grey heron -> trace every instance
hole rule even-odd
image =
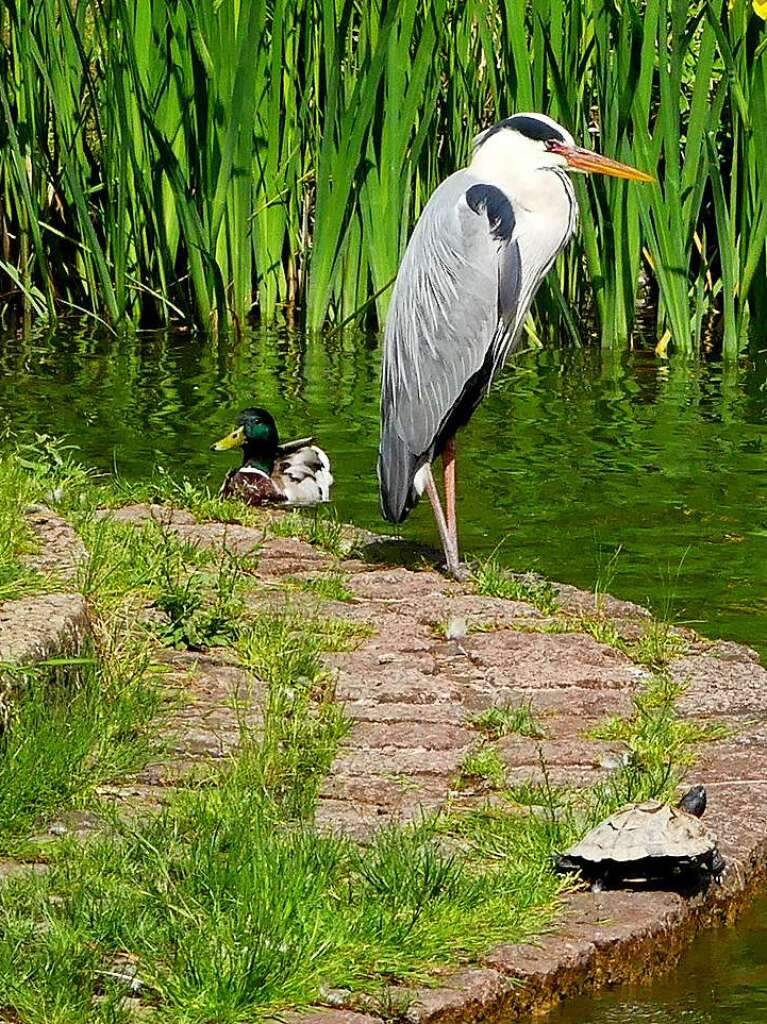
[[[385,329],[381,405],[381,435],[378,465],[382,514],[390,521],[401,524],[426,490],[431,501],[449,573],[459,575],[456,509],[456,431],[466,424],[519,339],[535,293],[577,226],[578,206],[568,171],[593,172],[647,182],[655,180],[648,174],[578,146],[567,130],[542,113],[518,113],[488,128],[475,139],[472,161],[440,184],[429,199],[411,235],[397,275]],[[443,511],[431,466],[440,454],[443,459],[445,506]]]

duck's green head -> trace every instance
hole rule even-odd
[[[211,446],[211,450],[219,452],[238,447],[243,447],[244,465],[251,465],[268,473],[272,471],[278,447],[278,434],[275,422],[270,413],[264,409],[256,407],[244,409],[238,416],[234,430]]]

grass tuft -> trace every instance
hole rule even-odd
[[[568,620],[569,628],[573,631],[581,632],[590,636],[598,642],[621,650],[625,649],[625,645],[615,621],[601,614],[576,616]]]
[[[670,624],[654,619],[645,629],[641,637],[629,645],[627,652],[633,660],[652,669],[661,669],[671,661],[684,656],[689,651],[689,643],[684,637],[675,632]]]
[[[55,589],[55,582],[35,571],[31,564],[36,545],[32,530],[25,521],[24,512],[27,505],[37,500],[38,492],[28,470],[28,453],[13,452],[0,454],[0,602],[20,598],[43,589]]]
[[[552,614],[558,609],[557,590],[549,581],[542,581],[520,578],[501,566],[495,558],[490,558],[479,563],[473,572],[474,585],[479,594],[529,603],[544,614]]]
[[[243,560],[223,547],[210,573],[195,568],[190,572],[176,559],[169,557],[161,562],[160,581],[154,596],[154,606],[166,615],[167,622],[155,627],[155,635],[170,646],[201,650],[217,645],[227,645],[235,642],[241,633],[245,610],[242,589]],[[169,536],[163,531],[166,543]],[[171,544],[170,553],[175,549]]]
[[[463,785],[480,782],[488,788],[499,790],[505,786],[507,777],[507,768],[494,746],[484,744],[466,755],[461,766],[459,782]]]
[[[326,513],[316,508],[307,512],[295,510],[275,518],[271,523],[269,528],[272,535],[280,537],[290,537],[306,541],[337,557],[343,557],[351,546],[344,534],[344,526],[338,519],[334,512]]]
[[[278,612],[262,612],[251,618],[239,641],[238,648],[246,667],[270,684],[288,685],[291,681],[304,679],[310,682],[326,674],[320,661],[322,652],[354,650],[367,636],[372,635],[372,627],[338,618],[313,618],[300,611],[289,609]]]
[[[677,766],[688,766],[694,759],[694,749],[697,744],[723,738],[728,735],[727,728],[715,723],[704,723],[680,716],[676,704],[686,689],[684,685],[673,680],[667,673],[657,671],[634,697],[634,711],[630,717],[615,716],[601,723],[592,733],[594,738],[625,743],[628,754],[628,772],[651,778],[669,777]]]
[[[11,681],[8,722],[0,737],[0,850],[8,852],[17,840],[48,821],[53,815],[81,800],[98,784],[141,767],[151,752],[162,700],[147,650],[134,647],[131,660],[94,657],[23,669],[5,670],[6,679]]]
[[[333,601],[349,603],[355,600],[356,596],[353,590],[348,585],[349,575],[341,572],[329,572],[308,578],[296,578],[288,577],[284,583],[304,591],[314,594],[323,601]]]
[[[516,734],[532,738],[542,738],[546,735],[538,723],[529,704],[515,707],[505,706],[497,706],[491,707],[472,717],[471,724],[493,738],[498,738],[510,734]]]

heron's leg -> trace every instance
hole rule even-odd
[[[459,569],[457,555],[453,548],[452,541],[440,500],[438,492],[430,466],[427,467],[426,488],[433,510],[445,556],[447,569],[450,574],[455,576]]]
[[[456,442],[454,436],[446,442],[442,456],[443,462],[445,497],[447,529],[450,535],[452,548],[456,563],[458,563],[459,553],[456,507]]]

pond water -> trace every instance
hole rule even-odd
[[[652,353],[604,354],[597,349],[552,349],[520,355],[506,370],[459,440],[459,515],[463,550],[470,554],[487,554],[497,548],[500,560],[517,570],[534,569],[557,580],[592,588],[597,581],[618,595],[651,605],[657,614],[697,625],[704,632],[747,642],[767,653],[767,360],[727,369],[718,363],[661,362]],[[379,340],[354,333],[316,338],[264,331],[236,340],[205,341],[183,334],[148,334],[128,339],[60,332],[55,337],[0,340],[0,409],[12,431],[68,435],[88,463],[133,479],[148,476],[156,466],[217,486],[237,455],[215,455],[208,450],[243,406],[256,403],[272,409],[284,438],[313,432],[332,457],[336,479],[335,506],[339,517],[376,530],[388,529],[379,518],[375,469],[378,424]],[[438,544],[428,504],[422,503],[402,529],[405,537]]]
[[[767,1019],[767,900],[761,900],[741,919],[736,929],[718,929],[704,933],[694,944],[676,970],[643,986],[621,986],[596,997],[570,1000],[559,1009],[541,1019],[543,1024],[763,1024]]]

